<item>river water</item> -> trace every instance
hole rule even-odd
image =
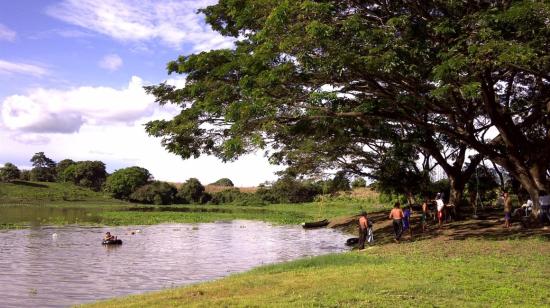
[[[72,226],[64,227],[37,227],[28,229],[0,231],[0,307],[63,307],[113,297],[144,292],[220,278],[233,273],[245,271],[257,266],[346,250],[345,243],[347,236],[339,231],[328,229],[304,230],[298,226],[277,226],[262,222],[236,221],[197,224],[164,224],[148,226],[97,228]],[[124,240],[121,246],[101,246],[101,238],[107,230]],[[131,230],[140,230],[132,235]]]

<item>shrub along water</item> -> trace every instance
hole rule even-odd
[[[156,181],[140,187],[130,195],[129,200],[133,202],[149,204],[162,205],[166,205],[174,203],[176,199],[177,189],[172,185],[166,182]]]

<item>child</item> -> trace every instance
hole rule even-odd
[[[110,232],[106,232],[104,239],[104,241],[109,241],[118,239],[117,238],[117,237],[110,234]]]
[[[412,241],[412,228],[410,225],[410,219],[412,211],[411,212],[411,207],[412,206],[408,205],[404,208],[403,213],[403,221],[402,219],[403,225],[403,232],[409,231],[409,234]]]
[[[370,219],[368,219],[367,222],[368,227],[367,232],[367,241],[369,244],[370,245],[374,243],[373,228],[373,221]]]
[[[442,225],[443,216],[444,204],[440,194],[438,192],[438,196],[436,197],[437,213],[438,223],[440,229]]]
[[[429,209],[428,204],[428,198],[425,198],[422,204],[422,208],[421,221],[422,232],[425,232],[427,228],[427,217]]]

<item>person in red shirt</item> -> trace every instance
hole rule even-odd
[[[391,211],[389,215],[389,219],[393,219],[393,223],[392,221],[395,237],[394,242],[399,243],[403,230],[403,224],[402,220],[404,216],[403,212],[400,207],[400,202],[395,202],[394,207]]]
[[[359,249],[362,250],[364,249],[368,230],[368,222],[367,213],[363,211],[360,216],[359,219]]]

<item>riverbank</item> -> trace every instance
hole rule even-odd
[[[42,225],[53,225],[58,226],[75,224],[79,225],[102,226],[147,225],[162,223],[193,223],[240,219],[249,220],[259,220],[279,224],[299,224],[303,222],[342,216],[356,215],[362,209],[372,212],[387,208],[388,204],[383,204],[378,201],[378,196],[373,193],[362,196],[356,191],[339,197],[331,198],[325,197],[316,202],[297,204],[243,205],[228,204],[214,205],[181,205],[155,206],[129,203],[107,197],[103,194],[65,183],[17,182],[15,183],[0,183],[0,229],[23,228]]]
[[[427,240],[375,246],[366,250],[317,257],[264,267],[216,281],[96,303],[85,307],[139,307],[238,306],[442,306],[550,306],[548,294],[550,287],[550,269],[548,265],[550,258],[550,246],[547,240],[537,237],[519,240],[489,240],[485,239],[449,240],[442,237]]]
[[[95,303],[89,307],[131,307],[256,306],[344,306],[348,307],[377,306],[542,306],[550,306],[550,299],[547,295],[550,288],[550,232],[549,228],[523,229],[519,223],[514,223],[511,229],[503,229],[500,211],[486,210],[483,220],[467,219],[446,224],[440,229],[432,224],[427,232],[422,234],[416,229],[412,240],[406,234],[401,244],[393,243],[390,223],[387,219],[387,212],[371,214],[375,222],[376,245],[365,250],[317,257],[262,267],[216,281]],[[354,220],[340,219],[339,228],[353,228]],[[415,216],[414,225],[418,226]]]
[[[384,206],[372,204],[351,203],[339,201],[335,201],[322,204],[318,202],[297,204],[279,204],[256,206],[242,206],[229,204],[223,205],[182,205],[160,206],[148,206],[132,204],[99,204],[91,202],[58,202],[42,205],[20,205],[14,206],[0,205],[0,229],[23,228],[40,225],[53,225],[58,226],[76,224],[80,225],[103,226],[148,225],[162,223],[192,223],[211,222],[223,220],[259,220],[279,224],[298,224],[307,221],[357,214],[361,207],[369,211],[380,211]]]

